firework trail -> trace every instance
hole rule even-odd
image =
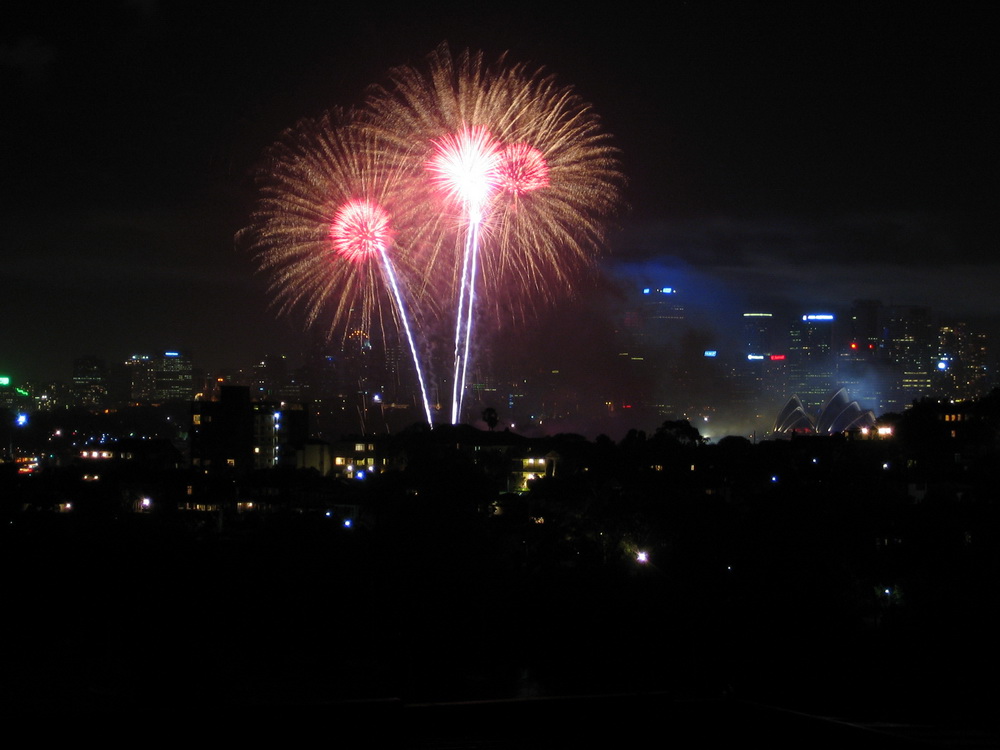
[[[452,424],[457,423],[461,409],[468,369],[478,264],[480,230],[486,208],[496,185],[496,178],[502,152],[500,147],[484,127],[464,128],[456,134],[443,137],[434,143],[434,151],[426,166],[434,181],[448,198],[458,201],[467,222],[459,287],[459,299],[456,313],[452,410]]]
[[[336,112],[317,119],[305,119],[284,133],[268,152],[258,175],[261,198],[248,226],[237,238],[248,246],[260,269],[270,274],[270,290],[282,314],[298,308],[304,311],[308,325],[327,324],[328,339],[340,332],[345,337],[348,320],[359,314],[361,330],[368,332],[376,320],[385,335],[384,307],[388,309],[398,328],[404,331],[418,377],[425,416],[432,425],[430,404],[410,321],[389,250],[405,250],[406,242],[419,242],[420,232],[412,206],[403,199],[404,173],[379,148],[370,131],[356,127],[352,116]],[[405,251],[396,255],[405,262]]]
[[[424,168],[430,175],[426,188],[412,186],[410,193],[425,189],[424,204],[440,206],[425,226],[431,239],[420,248],[420,263],[425,273],[425,290],[446,278],[457,298],[453,422],[458,421],[468,371],[473,315],[477,300],[485,296],[498,323],[506,317],[516,321],[570,289],[575,278],[591,270],[604,242],[604,223],[617,207],[622,181],[616,154],[591,107],[571,90],[543,72],[501,59],[487,66],[481,53],[464,52],[454,57],[444,45],[429,56],[425,66],[393,69],[387,84],[373,89],[368,100],[372,126],[397,160]],[[444,298],[443,290],[433,290],[433,297]],[[477,296],[476,286],[481,277],[483,291]]]
[[[356,263],[364,263],[375,255],[380,260],[385,279],[392,293],[398,315],[402,324],[417,374],[426,416],[429,426],[433,424],[425,382],[407,313],[396,276],[386,250],[392,243],[392,233],[388,214],[380,205],[364,200],[352,199],[340,207],[334,217],[330,232],[330,237],[335,251],[347,260]]]

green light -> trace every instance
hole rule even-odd
[[[0,376],[0,386],[9,386],[10,384],[10,377],[8,376]]]

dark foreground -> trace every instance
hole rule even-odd
[[[321,517],[289,514],[203,525],[180,517],[11,515],[2,536],[4,625],[0,704],[9,719],[52,738],[116,732],[186,739],[207,735],[294,742],[320,735],[354,747],[386,738],[395,746],[466,748],[626,746],[667,739],[690,747],[756,741],[770,747],[998,746],[994,728],[996,645],[994,546],[935,544],[911,560],[887,560],[858,528],[879,506],[856,510],[839,496],[836,503],[790,501],[781,505],[664,501],[654,529],[671,532],[650,565],[601,554],[599,533],[589,558],[563,543],[579,530],[569,522],[509,529],[455,507],[408,499],[385,508],[370,527],[343,528]],[[928,534],[964,508],[933,516],[934,507],[921,506]],[[909,598],[878,596],[896,579]]]

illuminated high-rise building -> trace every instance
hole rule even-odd
[[[147,403],[152,401],[154,386],[153,364],[151,355],[145,354],[134,354],[124,362],[128,384],[129,401],[133,403]]]
[[[73,366],[72,387],[73,400],[77,405],[92,406],[102,405],[108,397],[108,372],[103,360],[93,356],[75,358]]]
[[[834,331],[836,316],[831,313],[808,313],[794,320],[789,330],[789,386],[793,394],[797,395],[808,408],[818,408],[831,391],[836,390],[837,383],[834,350]]]
[[[936,333],[929,308],[916,306],[892,306],[887,309],[885,319],[885,337],[884,344],[887,356],[899,369],[899,380],[895,400],[895,409],[903,409],[916,400],[933,394],[932,375],[936,350]]]
[[[179,351],[166,351],[161,355],[153,359],[153,375],[154,381],[153,402],[190,401],[193,397],[193,370],[190,357]]]
[[[956,322],[938,327],[937,347],[933,362],[932,377],[935,394],[953,399],[972,399],[983,395],[989,391],[991,384],[991,371],[989,366],[986,334],[972,331],[964,322]]]
[[[169,350],[160,355],[135,354],[124,362],[129,382],[130,402],[135,403],[160,403],[192,400],[194,392],[193,370],[190,357],[181,351]]]
[[[778,328],[778,319],[773,313],[755,311],[742,314],[741,339],[732,359],[729,390],[732,404],[746,413],[753,412],[770,413],[776,405],[787,399],[789,361],[786,338]]]

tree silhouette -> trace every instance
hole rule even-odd
[[[655,438],[670,440],[678,442],[683,445],[703,445],[708,441],[699,432],[687,419],[673,421],[669,420],[664,422],[656,431]]]
[[[493,431],[499,422],[498,414],[495,408],[491,407],[487,407],[482,413],[482,417],[491,432]]]

